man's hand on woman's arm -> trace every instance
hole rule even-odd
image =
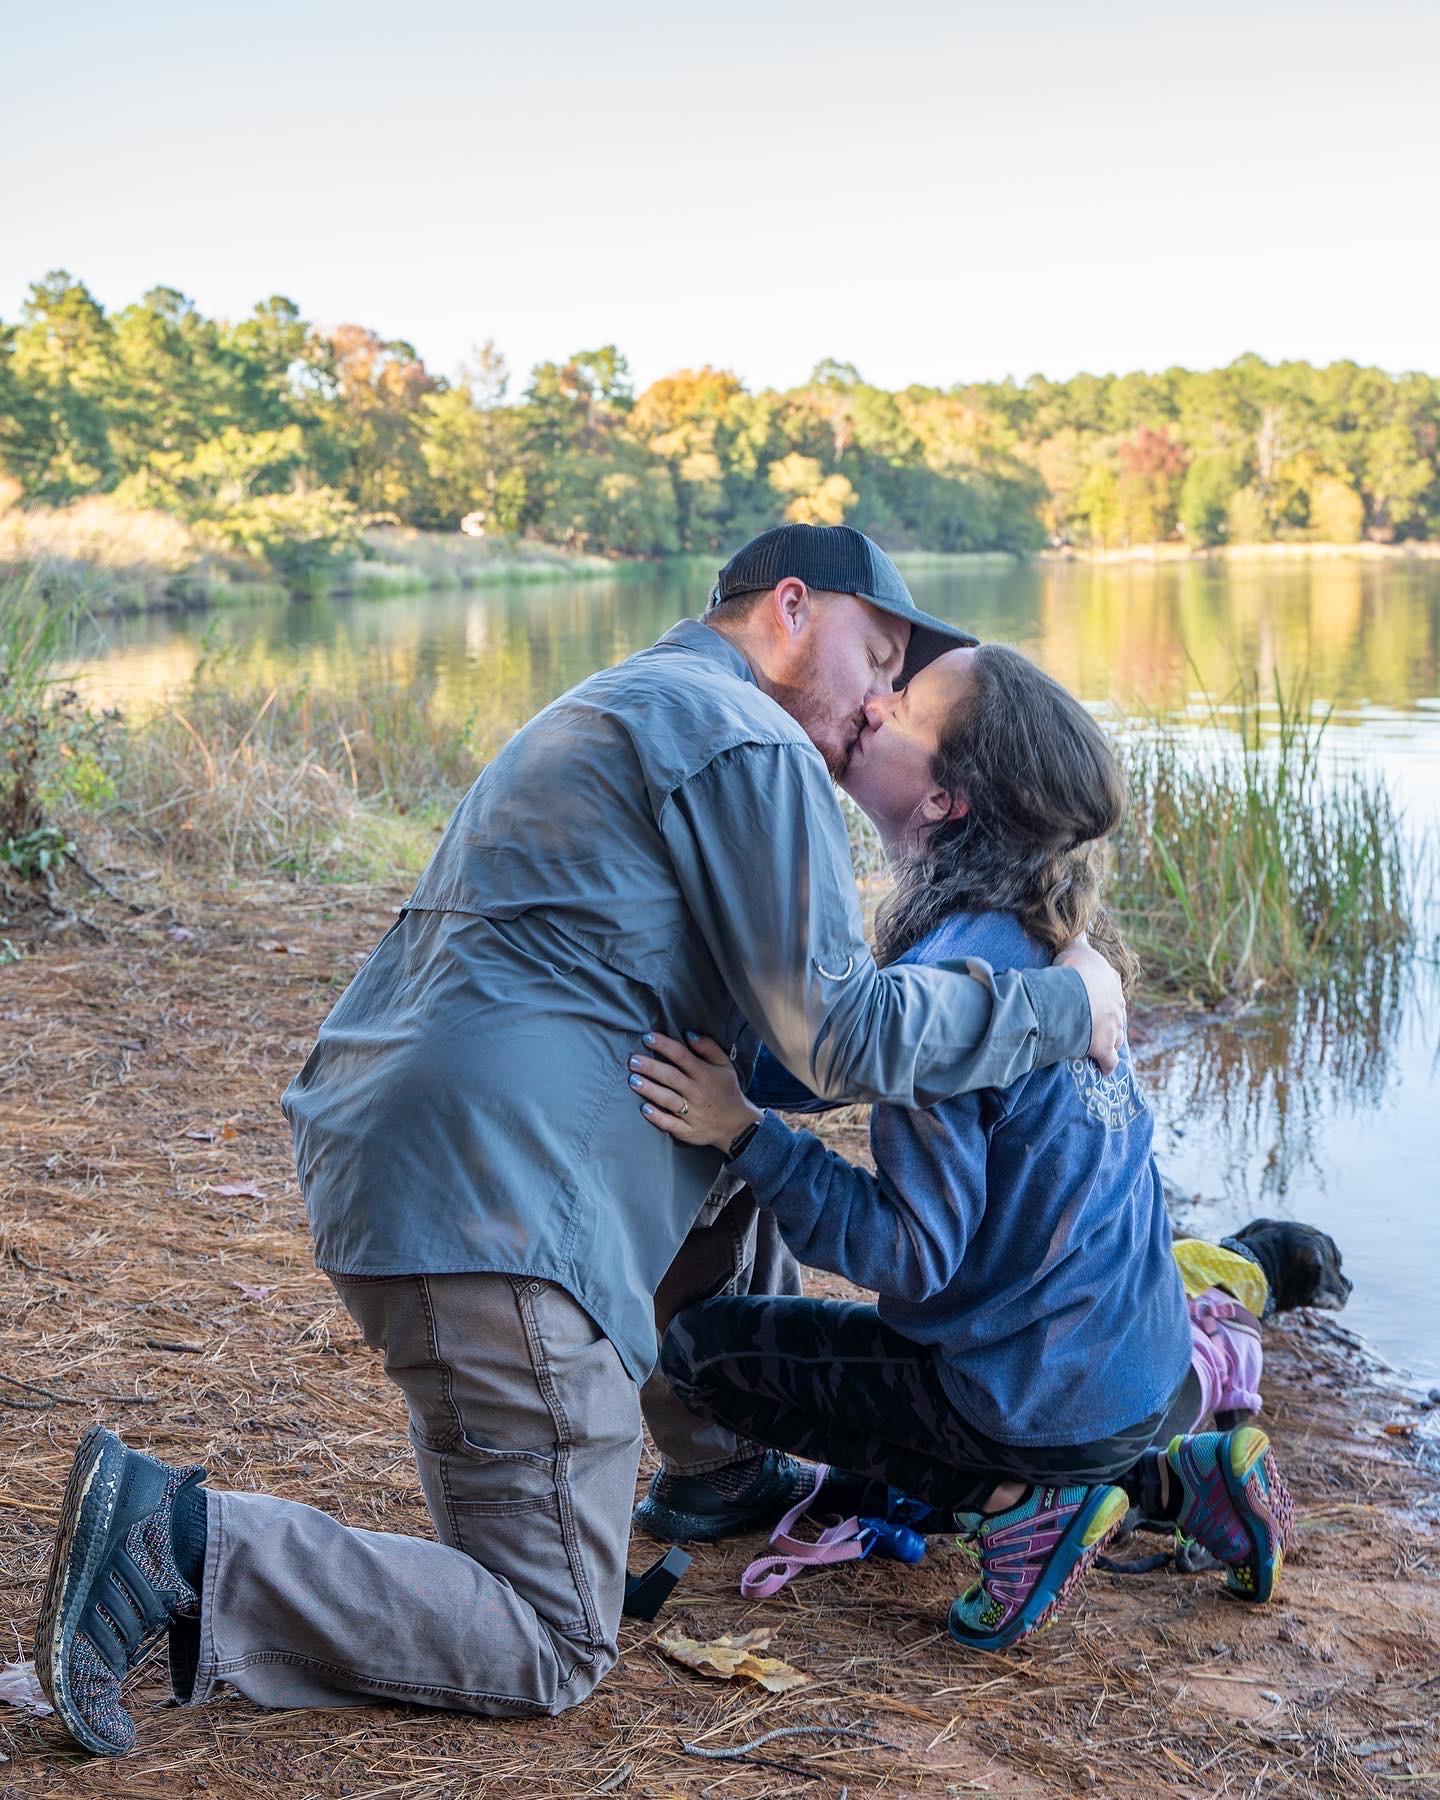
[[[1127,1027],[1127,1009],[1120,977],[1107,960],[1091,946],[1083,933],[1074,943],[1056,957],[1056,965],[1073,969],[1084,982],[1091,1012],[1092,1030],[1089,1055],[1106,1075],[1116,1068]]]

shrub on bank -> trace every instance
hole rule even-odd
[[[56,879],[79,851],[57,815],[102,807],[115,797],[110,765],[114,739],[114,715],[93,713],[81,706],[76,693],[55,679],[56,670],[74,643],[76,610],[54,606],[35,580],[0,583],[0,888],[28,884],[52,893]]]

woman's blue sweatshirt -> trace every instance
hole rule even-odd
[[[972,1091],[923,1111],[877,1104],[870,1127],[876,1174],[857,1168],[769,1111],[747,1148],[730,1166],[773,1211],[782,1234],[799,1260],[877,1291],[883,1321],[912,1341],[935,1347],[939,1377],[960,1415],[993,1439],[1015,1445],[1078,1445],[1118,1434],[1167,1406],[1191,1361],[1188,1315],[1152,1147],[1153,1119],[1125,1048],[1118,1069],[1107,1078],[1087,1059],[1031,1071],[1008,1089]],[[924,963],[980,956],[998,968],[1038,967],[1052,959],[1010,913],[991,912],[950,917],[901,960]],[[748,1092],[757,1104],[800,1111],[820,1105],[764,1050]]]

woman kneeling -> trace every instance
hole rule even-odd
[[[1200,1406],[1188,1314],[1152,1148],[1153,1120],[1126,1047],[1112,1076],[1085,1059],[1033,1072],[1008,1089],[961,1095],[920,1111],[877,1105],[871,1120],[872,1175],[764,1108],[817,1109],[810,1094],[763,1051],[747,1095],[720,1047],[693,1036],[687,1046],[656,1035],[635,1063],[647,1119],[681,1141],[723,1147],[800,1260],[878,1292],[878,1304],[758,1296],[714,1298],[679,1315],[662,1345],[661,1368],[685,1402],[757,1442],[826,1462],[874,1485],[853,1510],[884,1512],[886,1487],[927,1502],[979,1545],[980,1580],[950,1608],[951,1636],[976,1648],[1001,1649],[1033,1630],[1062,1604],[1132,1504],[1197,1541],[1226,1566],[1232,1592],[1267,1600],[1280,1567],[1292,1506],[1260,1430],[1194,1433]],[[876,824],[898,869],[897,889],[878,921],[881,963],[1040,966],[1083,930],[1127,978],[1135,965],[1100,905],[1101,847],[1123,814],[1124,780],[1104,735],[1074,697],[1012,649],[989,645],[940,657],[899,693],[873,704],[842,784]]]

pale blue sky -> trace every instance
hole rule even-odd
[[[409,339],[442,374],[492,336],[521,375],[533,361],[614,340],[640,380],[702,361],[732,367],[752,385],[797,382],[822,355],[847,359],[883,385],[1226,361],[1243,351],[1440,369],[1435,70],[1440,64],[1440,10],[1431,1],[1221,0],[1164,9],[1153,0],[836,4],[486,4],[244,0],[221,9],[170,0],[46,0],[44,7],[4,0],[0,7],[0,316],[13,320],[30,279],[66,265],[116,307],[158,282],[181,288],[208,311],[235,316],[272,291],[288,294],[321,323],[352,319]]]

